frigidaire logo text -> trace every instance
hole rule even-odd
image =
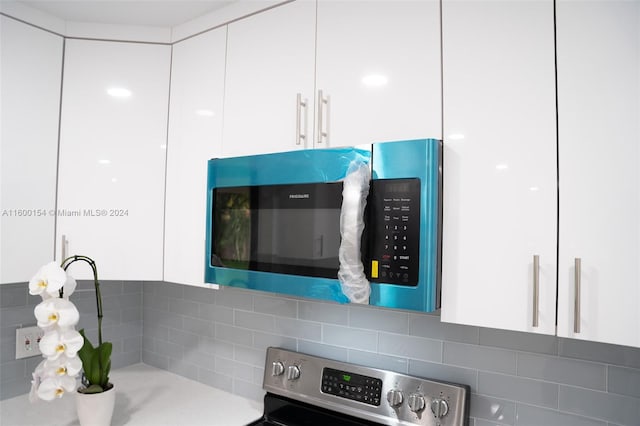
[[[311,196],[307,193],[303,194],[289,194],[289,198],[292,199],[309,199],[310,197]]]

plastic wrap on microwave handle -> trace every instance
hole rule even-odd
[[[340,220],[341,243],[339,250],[339,265],[338,277],[342,291],[352,303],[368,304],[371,290],[369,282],[364,273],[364,267],[361,260],[361,237],[364,227],[364,213],[371,175],[369,164],[360,160],[353,160],[350,165],[346,176],[343,182],[343,199]]]

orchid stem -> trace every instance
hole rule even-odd
[[[103,315],[102,304],[102,300],[99,282],[98,278],[97,267],[94,261],[90,258],[86,256],[80,255],[75,255],[67,258],[62,261],[61,267],[66,271],[69,266],[77,261],[83,261],[87,263],[91,266],[93,272],[95,293],[96,297],[97,312],[98,326],[98,346],[102,346],[102,321]]]

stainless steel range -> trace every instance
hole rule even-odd
[[[425,379],[388,371],[340,362],[278,348],[268,348],[266,360],[263,387],[267,392],[265,396],[265,408],[263,417],[247,426],[270,425],[293,426],[328,425],[337,426],[378,425],[435,426],[467,426],[469,422],[469,407],[470,391],[469,386]]]

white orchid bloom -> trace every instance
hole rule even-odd
[[[29,401],[32,403],[36,402],[39,399],[37,393],[41,382],[44,378],[46,369],[45,368],[45,364],[46,360],[42,360],[37,366],[32,374],[31,389],[29,395]]]
[[[66,272],[56,263],[52,261],[40,268],[36,274],[32,278],[29,283],[29,293],[32,295],[41,295],[42,299],[47,299],[51,297],[56,297],[58,292],[65,284],[67,280]]]
[[[80,359],[76,356],[70,357],[66,355],[62,355],[55,359],[49,359],[45,361],[45,368],[51,372],[51,374],[59,376],[66,375],[73,377],[79,374],[82,368],[82,363]]]
[[[56,325],[62,328],[75,326],[79,320],[79,312],[73,303],[65,299],[55,298],[45,300],[35,307],[34,312],[37,321],[37,325],[45,330]]]
[[[74,292],[77,286],[77,283],[75,279],[71,276],[67,274],[67,277],[64,285],[63,286],[63,297],[68,300],[70,295]]]
[[[69,358],[74,358],[84,343],[84,338],[74,329],[64,330],[53,329],[44,335],[40,342],[39,347],[43,355],[49,359],[47,360],[57,360],[62,354]]]
[[[61,398],[65,392],[73,392],[76,388],[76,380],[72,377],[64,375],[65,376],[58,376],[48,377],[42,380],[37,390],[37,394],[39,398],[48,401],[50,401],[56,398]]]

